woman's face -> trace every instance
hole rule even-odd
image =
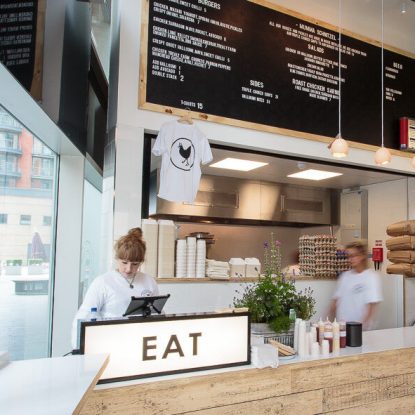
[[[347,254],[349,261],[350,264],[353,269],[357,267],[362,264],[363,261],[365,261],[365,255],[361,252],[358,250],[354,248],[350,248],[347,250]]]
[[[140,264],[140,262],[133,262],[126,260],[121,259],[117,259],[117,268],[118,270],[124,277],[131,278],[136,274],[139,268]]]

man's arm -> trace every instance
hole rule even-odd
[[[379,303],[369,303],[368,305],[367,303],[366,314],[362,322],[363,328],[363,329],[367,330],[372,328],[373,320]]]

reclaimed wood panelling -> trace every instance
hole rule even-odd
[[[309,414],[335,413],[340,414],[415,414],[415,348],[397,350],[324,360],[303,362],[282,366],[276,369],[251,369],[139,384],[123,387],[100,389],[92,392],[81,413],[85,415],[130,415],[134,414],[147,415],[214,415]]]

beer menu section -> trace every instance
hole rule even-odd
[[[286,13],[243,0],[169,0],[161,1],[149,0],[148,5],[148,26],[146,71],[144,75],[145,93],[143,107],[148,103],[166,107],[179,108],[216,116],[215,121],[229,122],[229,119],[257,124],[256,128],[269,126],[321,136],[334,137],[338,131],[339,82],[338,32],[323,25],[318,25]],[[381,47],[344,34],[341,38],[341,82],[342,134],[345,138],[365,144],[379,145],[381,140]],[[399,116],[415,117],[415,83],[411,79],[415,71],[415,62],[411,57],[384,49],[384,112],[385,146],[399,149]]]

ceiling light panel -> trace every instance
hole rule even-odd
[[[211,167],[225,169],[241,171],[250,171],[269,164],[269,163],[233,158],[227,158],[208,166]]]
[[[331,172],[327,171],[311,169],[301,171],[293,174],[287,175],[287,177],[299,179],[311,180],[318,181],[331,178],[334,177],[340,176],[343,174],[341,173]]]

